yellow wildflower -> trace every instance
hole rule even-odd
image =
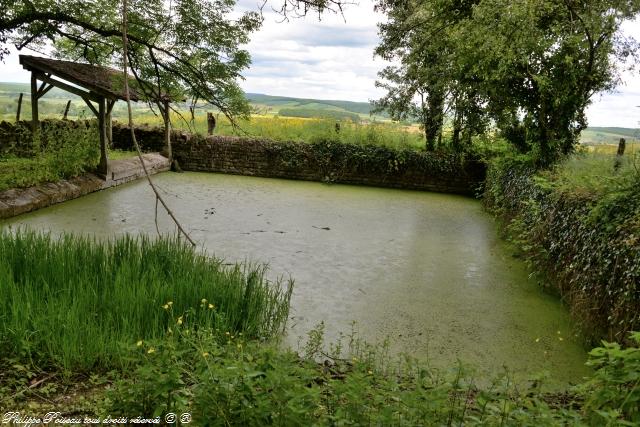
[[[148,348],[150,349],[146,352],[149,354],[151,354],[155,352],[155,350],[152,346],[152,348]]]
[[[183,317],[181,316],[179,317],[178,317],[177,321],[177,325],[182,325],[183,323]]]
[[[203,352],[202,355],[204,358],[208,357],[209,355],[209,353],[207,352]]]
[[[143,341],[141,340],[139,340],[136,344],[137,347],[141,347],[143,345]]]
[[[166,310],[170,309],[169,308],[169,305],[167,304],[166,304],[161,307]]]
[[[209,303],[208,308],[210,309],[214,309],[215,307],[213,304]]]
[[[372,375],[373,373],[372,369],[371,371],[370,369],[368,372],[369,375]]]
[[[203,305],[207,303],[207,301],[204,297],[201,301],[201,302]]]
[[[540,338],[536,338],[535,341],[537,344],[540,340]]]

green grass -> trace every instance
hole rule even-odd
[[[271,337],[282,329],[287,316],[292,283],[269,283],[265,278],[265,268],[261,266],[242,266],[224,267],[220,261],[198,253],[173,239],[152,240],[145,237],[122,237],[105,242],[98,242],[93,239],[63,235],[57,238],[25,231],[10,232],[0,230],[0,352],[3,357],[35,364],[40,368],[77,372],[100,371],[124,366],[127,362],[122,352],[123,345],[164,336],[172,323],[169,311],[188,323],[243,334],[249,338],[263,339]]]
[[[109,160],[119,160],[128,159],[132,158],[137,157],[138,153],[135,151],[129,151],[123,150],[116,149],[112,150],[109,150],[108,156]]]
[[[26,128],[22,129],[23,141],[0,156],[0,191],[12,188],[28,187],[45,182],[57,181],[79,175],[95,168],[99,160],[99,145],[95,123],[83,124],[76,126],[69,122],[67,126],[45,126],[41,133],[38,141],[32,142],[30,130]]]
[[[561,191],[572,192],[599,197],[608,193],[630,188],[638,183],[638,179],[640,175],[640,153],[629,150],[623,158],[619,170],[614,169],[614,163],[616,159],[615,151],[609,152],[599,151],[584,151],[573,155],[558,164],[550,171],[543,174],[557,188]]]
[[[424,139],[421,132],[417,132],[402,125],[390,122],[375,122],[367,124],[359,124],[348,121],[340,123],[340,130],[336,133],[336,121],[319,119],[264,116],[254,116],[249,120],[242,120],[237,123],[239,127],[234,128],[226,118],[219,116],[214,134],[223,135],[239,135],[256,137],[282,141],[312,142],[319,139],[330,139],[349,144],[369,144],[397,148],[424,149]],[[192,131],[205,135],[207,131],[206,117],[204,112],[200,112],[196,117],[194,123],[187,123],[175,115],[171,118],[174,128]],[[147,124],[159,127],[162,123],[160,118],[151,114],[138,114],[135,118],[136,124]]]

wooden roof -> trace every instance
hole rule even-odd
[[[113,100],[125,100],[124,85],[124,73],[107,67],[93,65],[89,64],[24,55],[20,55],[20,64],[26,69],[30,71],[46,75],[55,76],[86,89],[96,95]],[[133,78],[129,76],[129,84],[130,100],[137,101],[144,99],[144,94],[139,90],[137,81]]]

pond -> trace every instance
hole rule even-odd
[[[310,329],[323,321],[329,341],[341,332],[350,333],[354,320],[360,336],[372,342],[388,338],[392,352],[406,352],[439,367],[454,367],[459,360],[476,368],[478,375],[495,374],[507,367],[519,380],[547,370],[556,383],[576,382],[587,374],[586,354],[571,330],[568,314],[556,297],[546,295],[500,239],[494,219],[483,210],[479,200],[453,195],[203,173],[166,173],[154,177],[158,186],[167,193],[166,199],[194,239],[209,253],[230,261],[268,262],[272,276],[292,276],[295,282],[290,319],[285,341],[295,348]],[[11,219],[2,224],[59,232],[91,233],[104,237],[127,233],[156,233],[154,197],[146,181],[142,180]],[[160,211],[158,225],[162,233],[175,231],[166,214]]]

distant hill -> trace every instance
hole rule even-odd
[[[246,96],[257,113],[277,115],[281,109],[295,109],[298,117],[353,117],[354,113],[362,119],[370,119],[371,104],[367,102],[359,102],[336,100],[324,100],[288,97],[251,93],[247,93]],[[30,83],[16,83],[0,82],[0,97],[4,101],[10,99],[17,99],[20,93],[30,94]],[[54,87],[42,98],[66,100],[79,100],[80,98],[65,91]],[[375,114],[375,119],[388,118],[387,113]]]
[[[246,96],[252,104],[259,105],[269,106],[275,109],[286,108],[306,108],[316,110],[340,110],[363,115],[369,115],[373,106],[368,102],[359,102],[336,100],[323,100],[303,98],[285,97],[251,93],[247,93]]]
[[[338,100],[322,100],[307,98],[299,98],[250,93],[245,93],[256,113],[263,114],[278,115],[282,109],[283,115],[289,115],[298,117],[343,118],[350,118],[353,122],[356,114],[364,120],[371,119],[370,112],[373,106],[367,102],[358,102]],[[582,134],[581,141],[586,144],[616,144],[620,138],[628,138],[631,142],[640,140],[640,130],[631,128],[611,127],[588,127]],[[14,83],[0,82],[0,114],[14,114],[15,109],[14,105],[20,93],[30,94],[30,83]],[[78,102],[79,107],[83,105],[79,97],[57,88],[53,88],[43,98],[57,101],[50,106],[59,110],[64,106],[63,102],[70,99]],[[378,119],[388,119],[389,115],[382,113],[372,117]],[[24,100],[28,102],[28,97]]]
[[[631,128],[613,127],[590,127],[582,132],[581,141],[584,144],[594,145],[603,144],[617,144],[621,138],[625,138],[630,142],[638,141],[640,137],[640,130]]]

